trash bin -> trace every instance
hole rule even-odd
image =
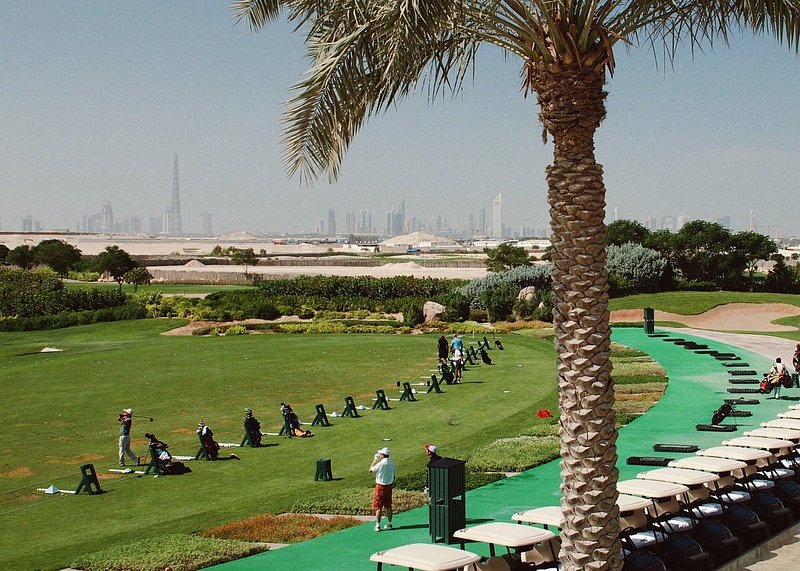
[[[428,464],[428,470],[429,492],[430,496],[429,507],[429,529],[431,537],[433,543],[456,543],[453,537],[454,532],[466,526],[465,491],[465,461],[448,458],[443,458]]]
[[[654,334],[654,321],[655,323],[654,314],[654,309],[647,307],[643,309],[644,329],[645,333],[649,335]]]

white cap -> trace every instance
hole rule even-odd
[[[432,453],[436,453],[438,449],[436,445],[434,444],[426,444],[425,447],[428,451]]]
[[[124,412],[132,416],[134,411],[130,408],[126,409],[124,409]]]
[[[384,447],[384,448],[378,450],[378,454],[385,455],[383,456],[389,457],[390,455],[390,450],[388,447]]]

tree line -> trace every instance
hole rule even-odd
[[[638,222],[629,220],[617,220],[607,225],[605,237],[610,294],[614,297],[632,294],[676,290],[704,290],[765,291],[781,293],[800,292],[800,265],[789,266],[773,241],[767,236],[752,231],[732,232],[719,224],[700,220],[688,222],[674,233],[666,229],[651,231]],[[535,260],[523,248],[501,243],[497,248],[485,248],[487,266],[490,272],[499,272],[515,267],[531,265]],[[759,263],[767,261],[772,262],[772,268],[766,272],[759,269]],[[542,258],[549,261],[549,250]]]
[[[37,266],[50,267],[62,280],[72,270],[94,271],[111,276],[121,287],[123,282],[132,284],[136,286],[150,283],[152,277],[144,266],[133,260],[129,253],[115,245],[106,247],[101,253],[92,260],[84,257],[80,249],[62,240],[48,239],[40,242],[35,246],[21,245],[11,249],[0,243],[0,264],[16,266],[24,270],[29,270]]]

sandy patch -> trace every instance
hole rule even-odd
[[[795,328],[771,323],[780,318],[800,315],[800,308],[787,304],[732,303],[719,306],[698,315],[685,315],[655,310],[655,321],[668,321],[680,323],[692,328],[725,331],[761,331],[766,332],[789,331],[795,331]],[[642,309],[629,309],[611,312],[611,322],[642,322]]]

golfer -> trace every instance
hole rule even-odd
[[[388,530],[392,530],[392,490],[396,477],[396,464],[390,458],[390,449],[385,447],[375,453],[371,466],[368,471],[375,473],[375,488],[371,508],[375,510],[376,518],[375,532],[381,531],[381,521],[384,509],[387,516],[387,523],[384,529]]]
[[[125,466],[125,453],[133,460],[135,465],[139,465],[139,458],[133,452],[130,446],[131,438],[130,434],[132,422],[133,410],[129,408],[126,408],[120,413],[118,420],[120,424],[119,437],[119,466]]]

